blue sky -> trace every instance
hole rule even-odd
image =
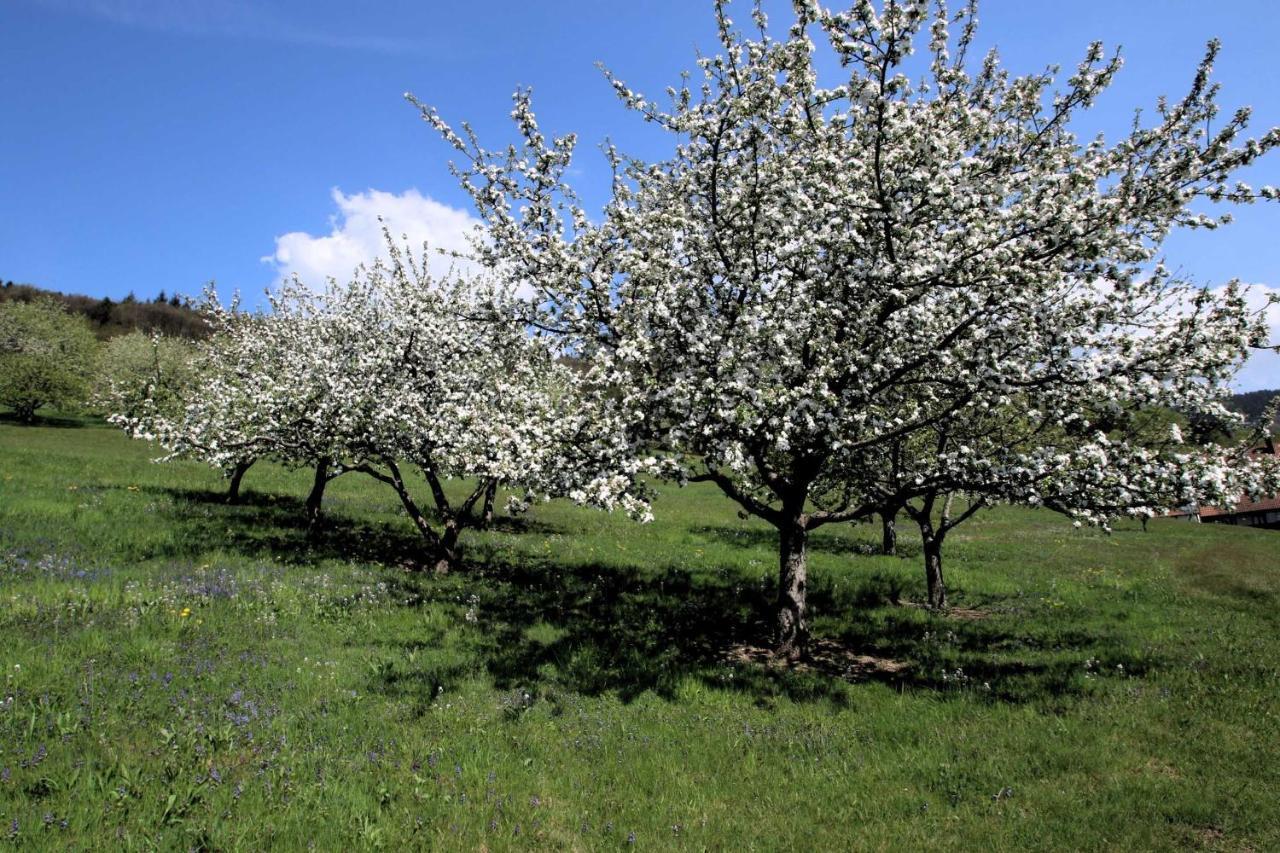
[[[551,132],[577,131],[581,137],[578,178],[590,207],[601,204],[608,176],[595,145],[607,136],[635,154],[659,156],[665,143],[623,109],[593,64],[602,60],[641,91],[659,92],[692,63],[695,50],[715,47],[709,1],[671,0],[640,2],[351,2],[275,0],[4,0],[0,19],[6,50],[0,73],[0,278],[93,295],[196,293],[213,278],[223,293],[257,294],[283,271],[338,274],[375,239],[376,214],[388,212],[397,229],[447,245],[467,223],[468,203],[446,170],[450,153],[401,97],[409,89],[452,120],[469,119],[492,148],[511,139],[509,95],[516,85],[533,86],[541,125]],[[1033,71],[1050,62],[1072,67],[1093,38],[1124,47],[1127,67],[1082,130],[1122,131],[1136,106],[1151,107],[1158,94],[1181,95],[1210,36],[1225,43],[1217,69],[1224,106],[1253,105],[1256,132],[1280,123],[1280,74],[1274,69],[1280,18],[1267,0],[1147,0],[1055,2],[985,1],[980,8],[983,46],[997,44],[1013,72]],[[1169,260],[1200,282],[1215,284],[1232,278],[1280,288],[1280,204],[1239,209],[1236,224],[1220,232],[1179,234],[1168,245]],[[1280,387],[1280,359],[1267,358],[1246,367],[1241,387]],[[1280,157],[1273,157],[1246,176],[1255,183],[1280,183]]]

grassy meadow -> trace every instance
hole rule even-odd
[[[1004,508],[977,517],[947,539],[953,613],[927,613],[914,531],[902,527],[902,557],[875,556],[879,526],[831,526],[818,533],[811,557],[813,628],[823,651],[810,666],[785,671],[755,662],[753,647],[767,642],[776,553],[772,534],[707,487],[662,487],[652,525],[552,502],[466,539],[468,568],[445,578],[415,572],[421,545],[389,488],[352,474],[334,481],[326,498],[327,529],[308,541],[301,507],[310,476],[261,463],[245,476],[243,504],[225,505],[221,477],[194,463],[150,464],[158,451],[91,422],[68,420],[27,428],[0,422],[0,840],[24,849],[632,849],[751,850],[1280,849],[1280,533],[1166,521],[1103,532],[1075,529],[1055,515]]]

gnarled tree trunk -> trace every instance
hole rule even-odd
[[[443,531],[439,539],[436,550],[436,560],[433,569],[436,574],[448,574],[460,559],[459,536],[461,529],[460,525],[456,519],[451,518],[446,520]]]
[[[807,617],[807,542],[808,532],[801,520],[788,520],[779,529],[780,553],[779,580],[777,610],[778,642],[775,654],[788,660],[798,660],[805,653],[809,637]]]
[[[491,526],[494,515],[494,505],[496,497],[497,485],[497,481],[493,479],[485,489],[483,508],[480,523],[481,529],[487,529]]]
[[[884,555],[896,555],[897,536],[896,525],[896,510],[892,511],[887,510],[880,513],[882,524],[882,540],[881,553]]]
[[[231,471],[227,499],[228,503],[237,503],[240,498],[240,488],[242,479],[244,475],[254,463],[254,459],[237,463]]]
[[[313,531],[319,526],[323,497],[327,483],[332,478],[329,474],[330,464],[329,459],[323,459],[316,465],[312,488],[306,500],[306,512],[308,528]]]
[[[927,586],[928,606],[932,609],[938,610],[946,608],[946,590],[942,567],[942,547],[944,535],[941,531],[935,530],[931,523],[925,521],[920,523]]]

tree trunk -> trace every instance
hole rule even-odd
[[[943,536],[934,531],[931,524],[921,524],[921,529],[928,597],[928,605],[931,609],[940,610],[946,608],[946,591],[942,568],[942,550]]]
[[[497,481],[494,480],[490,482],[485,491],[484,498],[484,502],[480,524],[482,529],[488,529],[492,524],[494,512],[494,504],[496,496],[497,485]]]
[[[882,527],[882,544],[881,553],[884,555],[896,555],[897,536],[896,525],[896,511],[887,511],[881,513]]]
[[[22,423],[29,426],[35,422],[35,415],[36,411],[39,407],[38,403],[33,405],[29,403],[20,403],[14,405],[14,413],[17,419]]]
[[[779,529],[780,545],[780,564],[777,611],[778,625],[778,644],[775,654],[791,661],[797,660],[805,653],[809,638],[807,618],[807,529],[797,520],[790,520]]]
[[[440,575],[447,574],[456,566],[460,556],[458,542],[460,531],[460,526],[457,520],[451,518],[446,521],[443,533],[440,537],[437,549],[436,562],[434,566],[434,572]]]
[[[245,462],[240,462],[235,465],[230,476],[230,482],[228,490],[227,499],[228,503],[237,503],[240,498],[240,487],[242,478],[247,471],[253,464],[253,460]]]
[[[329,474],[330,460],[322,459],[316,466],[313,482],[313,486],[306,500],[306,513],[308,529],[313,531],[318,528],[322,507],[323,496],[327,484],[330,478]]]

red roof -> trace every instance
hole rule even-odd
[[[1217,507],[1202,507],[1199,513],[1202,517],[1207,516],[1214,516],[1267,511],[1280,510],[1280,496],[1275,496],[1257,501],[1251,501],[1247,499],[1243,499],[1236,504],[1234,508],[1228,510]]]

